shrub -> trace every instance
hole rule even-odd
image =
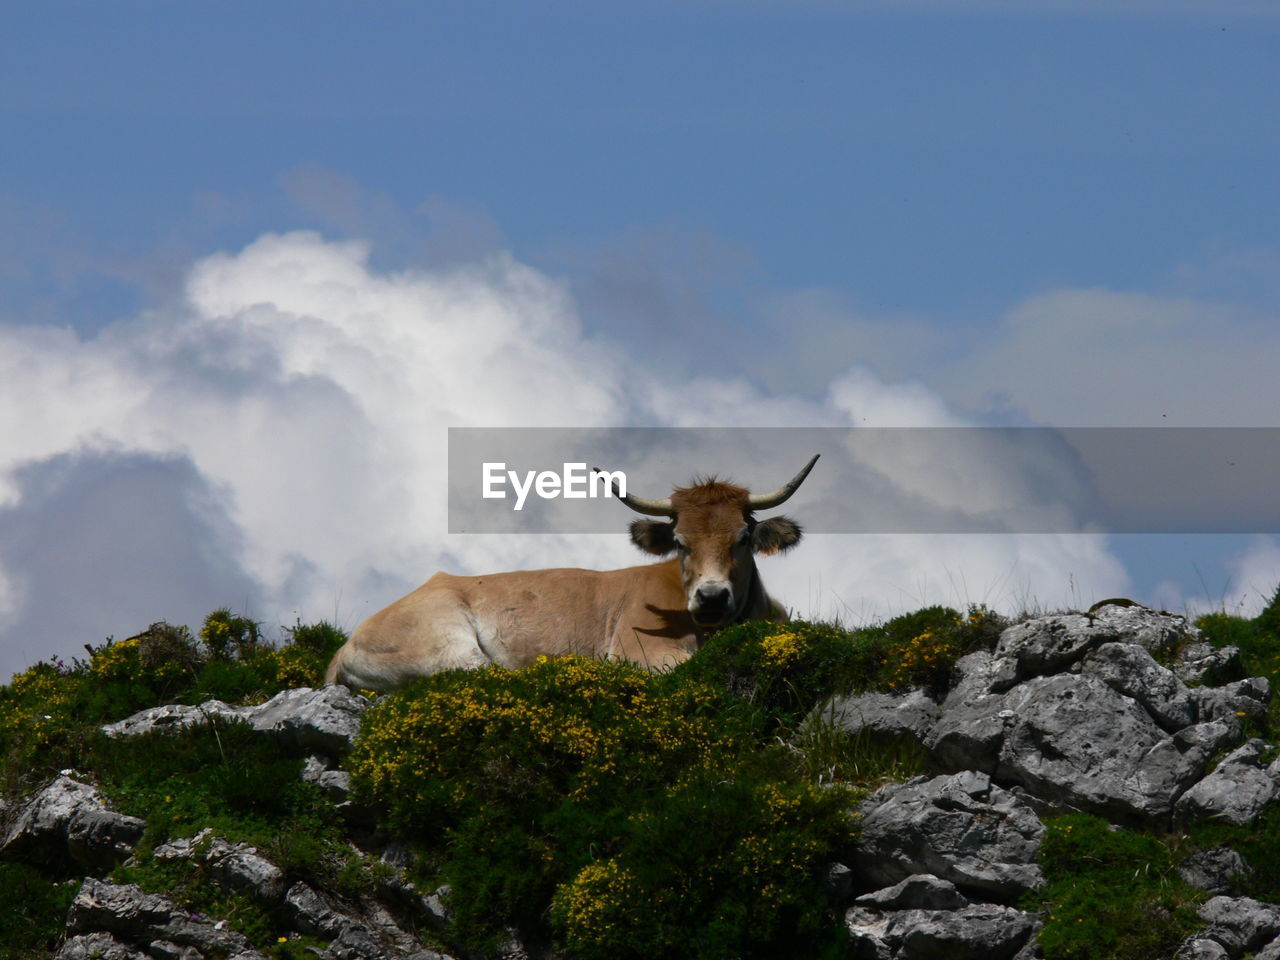
[[[688,683],[705,683],[728,691],[752,705],[768,733],[777,728],[793,729],[820,701],[842,688],[872,685],[885,655],[885,646],[879,637],[862,638],[834,626],[797,621],[788,623],[748,622],[719,632],[700,648],[692,658],[675,668],[667,682],[675,688]]]
[[[438,877],[451,883],[455,936],[472,948],[484,948],[512,925],[538,938],[554,936],[586,956],[746,956],[748,938],[765,942],[775,935],[796,939],[816,930],[813,894],[822,860],[836,838],[849,839],[845,791],[821,791],[793,781],[790,767],[757,762],[761,715],[725,691],[693,678],[656,677],[633,665],[564,657],[512,672],[495,667],[437,675],[381,702],[366,713],[362,737],[348,763],[357,795],[381,808],[390,827],[437,852]],[[655,919],[653,903],[679,905],[667,920]],[[644,938],[628,941],[619,931],[647,931]],[[689,937],[699,929],[703,939],[691,951]],[[624,889],[637,895],[610,899],[609,892]],[[599,928],[593,919],[605,914],[610,922]]]
[[[5,895],[0,899],[0,941],[5,947],[5,956],[17,960],[44,960],[56,951],[65,933],[66,915],[79,885],[79,879],[54,884],[30,866],[14,863],[0,863],[0,889]]]

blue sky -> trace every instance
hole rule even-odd
[[[159,347],[191,334],[192,309],[234,318],[255,304],[294,302],[255,272],[286,254],[253,245],[265,236],[317,230],[324,246],[294,244],[288,256],[355,278],[333,244],[366,242],[358,284],[408,274],[485,276],[476,291],[538,289],[537,302],[568,325],[546,344],[548,370],[568,356],[599,371],[598,350],[671,403],[623,402],[606,423],[673,422],[691,383],[707,417],[834,423],[876,409],[881,423],[917,422],[930,409],[973,422],[1062,425],[1276,425],[1280,274],[1280,9],[1258,3],[942,3],[56,3],[5,5],[0,36],[0,321],[12,375],[2,403],[60,410],[57,428],[9,412],[0,528],[25,531],[0,553],[0,643],[60,600],[48,542],[70,551],[91,534],[44,527],[59,496],[128,516],[127,489],[172,491],[169,547],[175,611],[103,599],[97,621],[63,622],[55,634],[121,631],[243,600],[261,618],[332,615],[340,593],[352,616],[450,561],[469,568],[488,559],[423,532],[398,555],[422,570],[330,562],[248,528],[266,492],[211,465],[235,446],[265,382],[293,387],[281,330],[267,367],[236,367],[238,414],[197,437],[202,422],[115,421],[69,404],[86,377],[113,391],[143,380],[157,397],[204,360]],[[1272,540],[1114,538],[1098,552],[1097,581],[1154,599],[1227,598],[1246,579],[1266,578],[1276,551]],[[484,409],[494,425],[521,425],[524,402],[494,403],[481,374],[448,385],[437,427]],[[368,418],[376,406],[342,361],[304,374],[328,382]],[[324,449],[332,472],[345,470],[320,423],[298,424],[300,456]],[[224,555],[194,554],[177,541],[197,513]],[[528,303],[494,329],[523,349]],[[880,609],[883,596],[848,597],[850,609]],[[599,424],[570,404],[561,425]],[[72,471],[43,498],[31,484]],[[380,452],[409,442],[399,433],[375,444]],[[910,584],[902,594],[954,603]],[[217,345],[248,327],[223,324]],[[990,569],[1026,562],[1016,550]]]

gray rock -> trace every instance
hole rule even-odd
[[[1254,960],[1280,960],[1280,938],[1277,938],[1257,952],[1254,957]]]
[[[1197,718],[1195,706],[1187,688],[1172,672],[1156,662],[1146,648],[1136,643],[1108,642],[1091,651],[1081,663],[1081,671],[1086,675],[1096,676],[1117,692],[1134,700],[1147,710],[1165,731],[1174,732],[1193,723]]]
[[[987,899],[1011,900],[1042,883],[1037,857],[1044,826],[1030,809],[978,771],[932,778],[922,777],[881,789],[861,805],[862,821],[855,862],[859,874],[871,882],[888,886],[916,874],[931,874]]]
[[[1243,670],[1239,648],[1232,646],[1217,648],[1207,642],[1195,641],[1183,647],[1171,668],[1178,677],[1188,684],[1220,683],[1239,678]],[[1194,634],[1200,635],[1197,629]]]
[[[1202,638],[1201,632],[1184,616],[1162,611],[1156,611],[1138,604],[1104,604],[1090,608],[1088,616],[1092,618],[1096,631],[1113,639],[1141,645],[1153,654],[1175,652],[1189,642],[1194,643]]]
[[[182,946],[166,941],[161,940],[152,942],[149,947],[150,956],[155,960],[204,960],[203,955],[192,946]]]
[[[352,749],[359,732],[361,717],[369,703],[342,685],[330,685],[319,689],[299,688],[283,691],[262,705],[251,709],[248,719],[255,729],[271,735],[284,746],[296,752],[307,753],[319,752],[331,755],[343,755]]]
[[[868,693],[838,697],[825,707],[815,711],[814,718],[833,723],[852,735],[867,732],[877,737],[900,738],[921,742],[940,717],[940,705],[917,688],[903,695]]]
[[[1230,955],[1224,947],[1216,941],[1198,936],[1194,936],[1183,944],[1175,955],[1175,960],[1229,960]]]
[[[153,857],[162,861],[190,859],[206,850],[212,834],[211,828],[204,828],[190,838],[180,838],[156,846],[152,853]]]
[[[158,730],[177,729],[199,723],[207,722],[212,717],[223,719],[243,719],[242,708],[234,708],[220,700],[210,700],[196,706],[171,704],[146,709],[120,721],[102,726],[102,730],[108,737],[117,738],[143,735]]]
[[[971,902],[951,883],[930,874],[916,874],[890,887],[860,896],[854,901],[857,905],[885,910],[919,909],[934,910],[950,910],[962,908]]]
[[[54,960],[154,960],[150,956],[118,940],[109,933],[94,933],[68,937],[54,956]]]
[[[1116,637],[1111,631],[1098,629],[1094,618],[1079,613],[1036,618],[1010,627],[1002,632],[993,654],[992,690],[998,693],[1030,678],[1063,671],[1080,659],[1091,649]]]
[[[835,901],[843,903],[849,901],[853,895],[855,883],[855,877],[853,872],[848,866],[837,862],[829,865],[824,880],[824,885],[828,896]]]
[[[1036,915],[1022,912],[1010,907],[976,902],[955,910],[917,910],[883,911],[855,905],[846,912],[845,922],[852,944],[852,955],[861,960],[1008,960],[1018,953],[1039,925]]]
[[[1215,894],[1225,894],[1230,892],[1232,881],[1248,874],[1249,867],[1239,853],[1225,846],[1219,846],[1197,852],[1188,857],[1179,868],[1179,874],[1182,880],[1190,886]]]
[[[285,889],[285,876],[281,870],[259,854],[254,847],[244,844],[230,844],[222,840],[216,840],[205,857],[210,866],[210,874],[213,881],[228,890],[245,893],[267,903],[280,901]]]
[[[1229,719],[1234,718],[1259,720],[1264,716],[1271,697],[1270,682],[1262,676],[1233,682],[1222,687],[1200,687],[1191,689],[1190,694],[1200,720]]]
[[[1014,723],[1017,710],[1030,693],[1018,687],[1004,694],[992,692],[996,664],[991,654],[980,651],[959,659],[956,668],[961,679],[943,702],[942,715],[924,739],[931,767],[940,772],[972,770],[994,774],[1006,733]]]
[[[1234,956],[1257,950],[1280,935],[1280,907],[1244,897],[1236,898],[1217,896],[1200,905],[1197,912],[1207,925],[1198,936],[1216,941]]]
[[[284,897],[284,905],[293,927],[303,933],[333,939],[354,924],[363,927],[351,918],[337,911],[323,895],[305,883],[297,882],[290,887]]]
[[[212,717],[244,721],[260,732],[270,735],[286,749],[298,753],[323,753],[341,756],[352,749],[367,702],[342,686],[334,685],[319,689],[297,688],[283,691],[261,705],[234,707],[213,699],[195,707],[170,705],[144,710],[125,719],[102,727],[105,734],[111,737],[137,736],[159,729],[171,729],[207,721]]]
[[[0,847],[0,856],[42,864],[71,862],[90,870],[109,870],[115,863],[128,857],[143,834],[146,824],[140,819],[109,811],[99,793],[93,786],[76,781],[65,775],[60,775],[35,794],[22,808],[6,832]]]
[[[144,893],[135,885],[119,885],[87,877],[70,906],[67,924],[68,935],[107,933],[127,943],[140,945],[163,941],[180,947],[190,947],[202,954],[225,957],[229,960],[264,960],[242,935],[215,922],[188,914],[163,897]]]
[[[1011,692],[1022,695],[1000,750],[995,776],[1002,783],[1017,783],[1036,795],[1098,813],[1133,819],[1166,818],[1175,800],[1185,788],[1202,776],[1212,754],[1238,735],[1238,729],[1226,723],[1192,725],[1169,737],[1135,701],[1117,692],[1095,677],[1079,673],[1032,679]]]
[[[1266,805],[1280,794],[1280,778],[1274,770],[1263,766],[1263,758],[1270,748],[1263,741],[1255,738],[1250,740],[1226,756],[1210,774],[1188,789],[1177,801],[1176,812],[1181,821],[1210,818],[1221,819],[1246,826],[1256,821]]]

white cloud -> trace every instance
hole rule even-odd
[[[189,271],[186,302],[113,325],[91,340],[44,328],[0,327],[0,519],[28,531],[21,556],[1,553],[3,668],[16,669],[33,656],[68,653],[111,632],[121,636],[160,616],[194,619],[218,605],[252,603],[250,613],[271,624],[336,615],[348,626],[441,568],[467,572],[549,565],[613,566],[642,561],[621,534],[628,517],[618,517],[618,537],[447,536],[445,438],[449,426],[632,426],[951,425],[965,423],[924,383],[886,384],[864,368],[847,371],[833,381],[824,401],[769,396],[743,379],[716,377],[665,379],[662,371],[637,368],[619,347],[584,336],[565,286],[505,255],[446,271],[380,271],[369,267],[367,245],[299,233],[265,236],[237,253],[207,257]],[[767,561],[766,578],[777,595],[803,615],[883,616],[924,603],[984,601],[1006,607],[1088,601],[1124,591],[1128,580],[1100,537],[857,537],[815,536],[786,558]],[[181,607],[146,615],[117,595],[128,587],[73,562],[84,543],[112,564],[108,543],[87,533],[92,514],[61,530],[58,505],[38,504],[30,480],[53,461],[77,463],[85,498],[122,457],[158,482],[170,518],[150,542],[160,558],[136,553],[123,532],[117,536],[121,569],[148,580],[148,603],[171,581],[183,583]],[[128,498],[102,501],[116,532],[160,515]],[[39,616],[70,596],[95,613],[93,624]],[[780,483],[800,464],[768,464]],[[971,494],[990,479],[973,463]],[[999,497],[1029,495],[1014,481]],[[705,466],[689,462],[672,483]],[[818,481],[839,496],[838,478]]]
[[[1231,303],[1099,289],[1064,289],[1029,298],[1008,312],[1000,329],[960,361],[930,368],[930,383],[955,402],[981,408],[985,394],[1006,394],[1034,422],[1068,426],[1273,426],[1280,406],[1280,381],[1273,375],[1280,358],[1280,328],[1275,317],[1256,314]]]

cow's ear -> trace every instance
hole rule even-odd
[[[802,536],[802,528],[788,517],[778,516],[756,523],[753,530],[753,546],[756,553],[762,556],[768,556],[788,550],[799,542]]]
[[[674,523],[647,519],[637,519],[630,524],[630,533],[633,543],[642,550],[648,553],[661,556],[671,553],[677,548],[674,536]]]

